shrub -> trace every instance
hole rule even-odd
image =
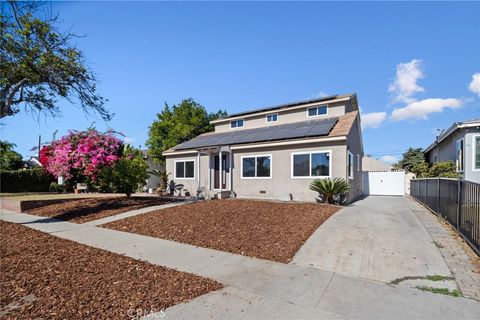
[[[56,182],[51,182],[49,187],[49,191],[52,192],[56,192],[60,193],[64,191],[64,186],[60,185]]]
[[[139,187],[145,184],[145,181],[148,177],[147,170],[148,166],[143,158],[140,150],[137,150],[127,145],[124,149],[124,154],[114,166],[104,168],[99,175],[99,179],[97,179],[97,183],[102,190],[111,190],[120,193],[124,193],[128,196],[137,191]]]
[[[49,192],[57,192],[58,190],[58,184],[55,182],[51,182],[49,188]]]
[[[432,165],[429,170],[429,176],[432,177],[440,177],[453,178],[457,178],[460,176],[459,175],[456,171],[456,166],[454,162],[452,161],[440,161],[442,162],[437,162]]]
[[[40,161],[45,169],[56,177],[63,176],[66,182],[73,185],[79,182],[88,182],[95,181],[98,173],[102,168],[114,165],[120,159],[123,143],[115,136],[113,131],[102,133],[92,128],[85,131],[72,131],[67,135],[58,140],[52,141],[50,145],[46,145],[40,149]]]
[[[327,178],[327,179],[314,179],[310,185],[310,190],[320,193],[319,194],[318,200],[322,202],[326,202],[330,204],[343,204],[346,199],[349,190],[349,186],[345,179],[340,178],[336,178],[332,179]]]
[[[425,162],[421,163],[417,165],[413,168],[412,172],[416,174],[417,178],[434,178],[438,177],[453,178],[458,178],[459,174],[456,171],[456,164],[452,161],[441,161],[435,163],[430,166]]]
[[[0,172],[1,180],[0,192],[48,192],[50,184],[55,179],[52,175],[43,172],[42,168],[35,168],[33,169],[29,169],[9,171],[4,171]]]

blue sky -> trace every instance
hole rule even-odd
[[[85,129],[93,122],[101,130],[111,127],[125,134],[129,142],[144,147],[149,125],[166,102],[172,105],[190,96],[211,111],[223,108],[231,113],[329,94],[356,92],[363,115],[365,152],[392,161],[410,146],[425,147],[434,140],[436,130],[449,127],[453,122],[480,117],[480,75],[473,81],[473,75],[480,72],[480,2],[460,3],[435,2],[417,3],[348,2],[333,3],[218,3],[104,2],[54,2],[51,8],[61,16],[62,28],[72,27],[74,33],[86,35],[77,42],[100,81],[99,92],[109,100],[107,107],[117,115],[107,124],[97,117],[86,117],[82,111],[65,102],[60,102],[63,116],[57,119],[47,118],[35,119],[24,113],[2,120],[1,137],[17,144],[17,150],[26,157],[34,153],[28,150],[37,143],[39,133],[48,141],[56,129],[61,136],[69,129]]]

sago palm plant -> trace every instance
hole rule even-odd
[[[153,170],[148,172],[149,174],[157,176],[160,180],[160,184],[159,188],[163,191],[165,191],[167,187],[168,177],[170,174],[171,173],[167,173],[166,170]]]
[[[330,204],[335,203],[341,203],[340,199],[344,198],[344,196],[348,194],[349,190],[349,185],[345,179],[340,178],[336,178],[332,179],[329,178],[325,179],[314,179],[310,185],[310,190],[320,193],[319,194],[326,202]]]

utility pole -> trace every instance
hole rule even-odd
[[[39,159],[40,155],[41,141],[41,135],[39,135],[38,142],[37,156]]]

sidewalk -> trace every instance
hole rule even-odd
[[[410,203],[410,207],[421,222],[433,240],[433,242],[437,247],[455,278],[457,284],[464,295],[470,297],[480,300],[480,259],[476,254],[447,223],[420,204],[413,200]]]
[[[329,318],[333,319],[356,318],[395,319],[399,318],[474,319],[480,314],[480,302],[475,300],[439,295],[408,288],[394,287],[379,282],[353,278],[330,272],[297,265],[283,264],[164,240],[87,225],[76,224],[24,214],[12,213],[2,211],[0,216],[2,220],[21,224],[59,237],[153,263],[211,278],[227,285],[225,289],[205,295],[188,303],[175,306],[165,311],[167,318],[223,318]]]

